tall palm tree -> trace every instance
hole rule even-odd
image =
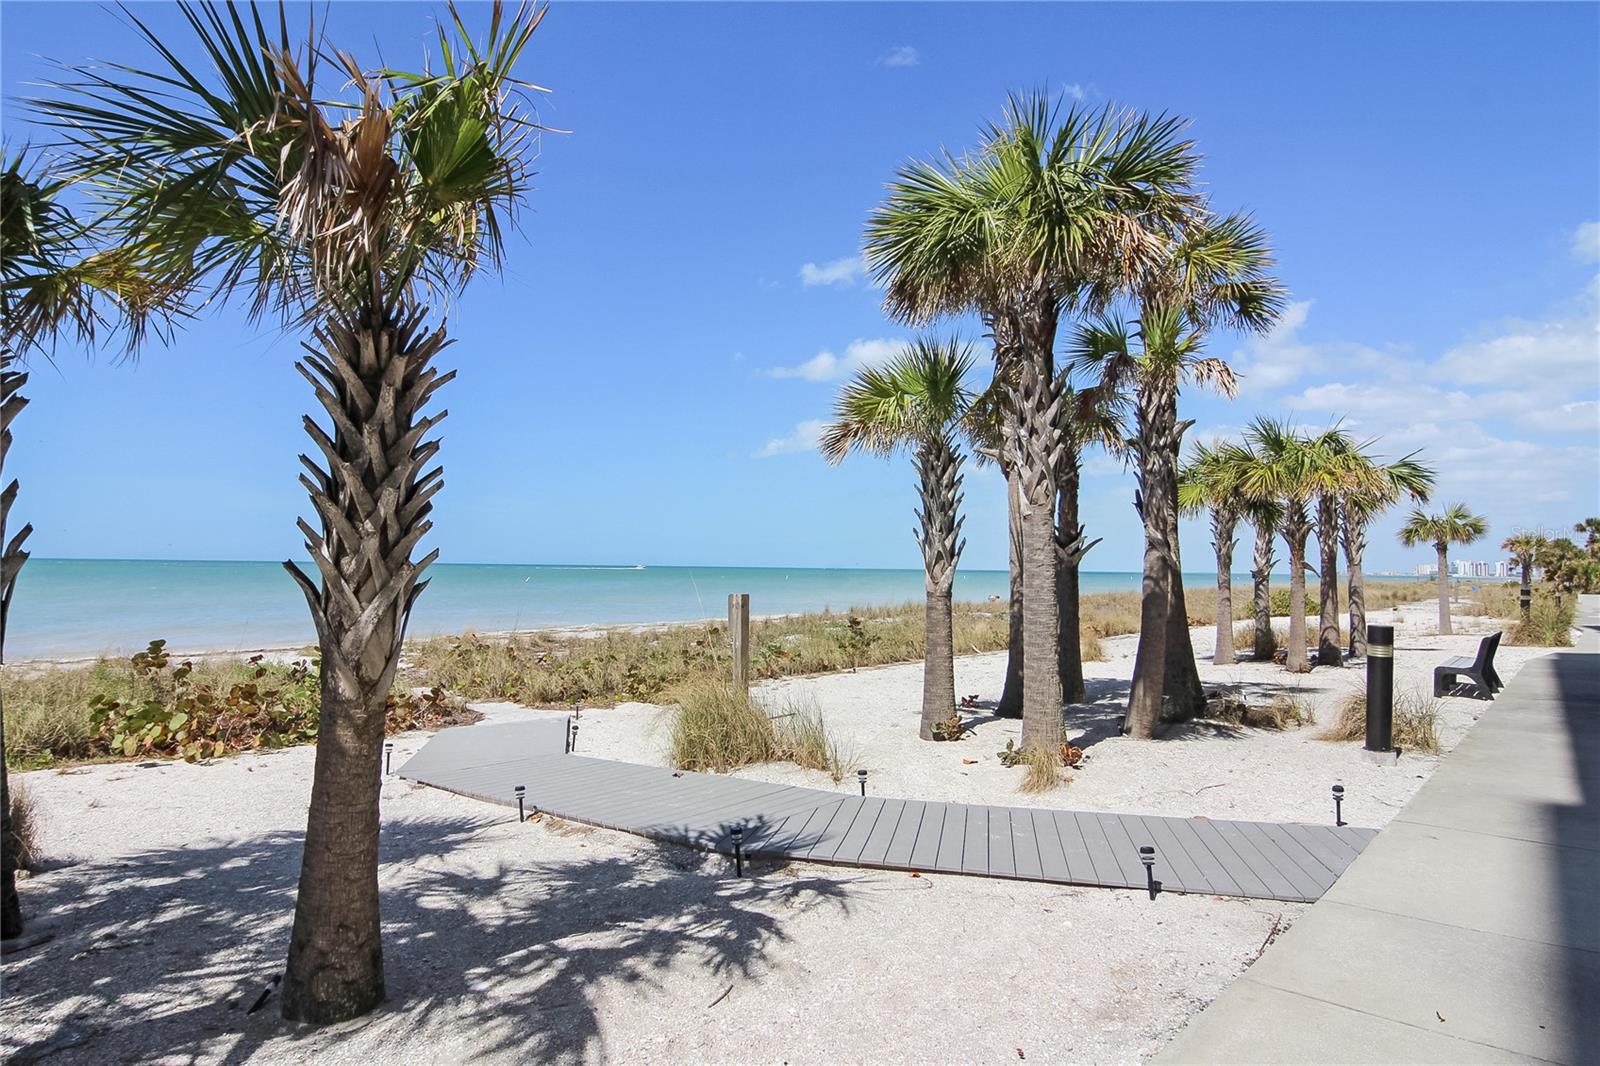
[[[1363,445],[1335,424],[1313,438],[1309,444],[1320,456],[1316,467],[1315,526],[1320,558],[1319,589],[1319,631],[1317,661],[1319,665],[1343,666],[1344,652],[1339,640],[1339,611],[1338,566],[1344,501],[1351,498],[1364,498],[1382,494],[1386,483],[1371,458],[1362,452]]]
[[[1262,416],[1253,420],[1246,431],[1246,439],[1256,459],[1247,470],[1241,486],[1245,496],[1258,504],[1270,503],[1282,509],[1276,525],[1289,550],[1290,584],[1290,612],[1289,641],[1285,661],[1286,669],[1295,673],[1308,671],[1305,605],[1306,544],[1313,528],[1309,510],[1323,479],[1319,465],[1323,457],[1308,438],[1296,432],[1290,424]]]
[[[1178,420],[1178,395],[1184,378],[1232,397],[1236,379],[1224,360],[1203,355],[1205,334],[1216,325],[1254,331],[1266,331],[1280,312],[1285,294],[1270,272],[1272,257],[1265,233],[1242,215],[1218,217],[1201,210],[1172,232],[1133,287],[1139,316],[1132,324],[1110,315],[1080,326],[1074,339],[1074,365],[1098,374],[1101,390],[1131,395],[1136,419],[1135,449],[1139,463],[1140,508],[1145,530],[1145,557],[1140,632],[1127,724],[1134,737],[1150,737],[1162,713],[1169,679],[1185,684],[1184,691],[1171,693],[1189,705],[1202,698],[1191,651],[1178,657],[1177,671],[1169,671],[1168,644],[1188,645],[1187,619],[1183,615],[1178,535],[1178,469],[1184,423]]]
[[[103,329],[127,325],[132,336],[142,331],[151,290],[134,257],[97,249],[90,238],[90,228],[65,205],[60,196],[68,181],[25,151],[7,154],[0,168],[0,483],[13,438],[11,424],[29,402],[21,391],[29,379],[21,360],[32,352],[50,353],[61,337],[91,345]],[[0,703],[0,934],[9,939],[23,932],[23,918],[15,882],[18,843],[11,824],[11,803],[5,759],[4,710]],[[6,625],[18,575],[29,554],[23,547],[33,529],[29,523],[7,540],[10,515],[20,488],[15,478],[0,493],[0,664],[3,660]]]
[[[1002,121],[986,129],[978,152],[904,165],[866,227],[866,255],[873,274],[884,285],[886,307],[900,319],[919,323],[946,314],[978,313],[994,342],[997,375],[1009,385],[1010,401],[1005,407],[1004,446],[1018,482],[1023,586],[1023,744],[1053,750],[1062,736],[1055,518],[1061,460],[1064,379],[1056,373],[1053,348],[1060,315],[1081,303],[1102,303],[1140,273],[1154,234],[1177,223],[1194,206],[1190,185],[1198,161],[1177,120],[1116,110],[1062,112],[1042,95],[1012,96]]]
[[[834,421],[827,426],[819,443],[826,460],[836,464],[856,450],[887,457],[902,448],[910,448],[919,481],[920,504],[916,537],[924,559],[926,608],[923,705],[919,735],[925,740],[935,740],[935,727],[955,713],[952,590],[956,567],[965,541],[959,536],[964,519],[960,514],[963,457],[957,443],[958,427],[973,398],[962,383],[974,363],[971,347],[956,340],[938,341],[922,337],[883,367],[866,367],[842,388],[835,404]]]
[[[1512,555],[1516,560],[1520,571],[1520,599],[1523,618],[1527,620],[1531,603],[1532,572],[1538,558],[1548,543],[1548,539],[1541,534],[1530,532],[1520,532],[1507,537],[1502,543],[1501,548]]]
[[[995,463],[1006,480],[1008,528],[1008,633],[1007,662],[1002,691],[996,707],[996,714],[1001,717],[1022,718],[1022,682],[1023,678],[1021,528],[1020,488],[1015,469],[1008,461],[1004,445],[1004,405],[1008,400],[1008,391],[1001,380],[997,378],[973,400],[962,426],[977,464]]]
[[[510,15],[496,2],[486,38],[476,42],[456,11],[437,31],[442,68],[436,72],[370,71],[347,53],[325,50],[316,32],[296,49],[283,10],[270,30],[257,11],[206,3],[180,7],[208,63],[192,69],[132,12],[126,16],[153,51],[152,67],[84,65],[34,108],[72,142],[77,168],[95,183],[121,247],[144,249],[165,284],[196,301],[242,295],[251,313],[311,326],[313,338],[297,366],[331,425],[303,420],[321,462],[302,455],[303,483],[320,522],[298,522],[321,583],[285,562],[315,621],[321,656],[321,720],[298,894],[281,1001],[286,1018],[325,1024],[365,1013],[384,997],[377,876],[379,769],[388,697],[406,626],[437,550],[413,559],[443,479],[430,433],[445,415],[424,413],[434,393],[454,376],[433,365],[448,340],[423,301],[448,299],[481,269],[500,266],[505,231],[525,194],[538,127],[526,106],[531,87],[512,73],[544,10],[524,5]]]
[[[1416,452],[1386,463],[1370,457],[1365,457],[1377,475],[1375,484],[1368,489],[1348,492],[1341,500],[1340,534],[1348,573],[1349,651],[1352,657],[1365,657],[1367,650],[1363,560],[1368,526],[1381,514],[1407,496],[1417,503],[1427,502],[1431,494],[1436,475],[1432,467],[1418,460]]]
[[[1275,541],[1283,520],[1282,503],[1274,499],[1253,499],[1246,495],[1243,502],[1244,510],[1254,529],[1254,543],[1252,559],[1252,583],[1253,657],[1257,662],[1271,659],[1276,649],[1276,637],[1272,627],[1271,586],[1271,572],[1275,562]],[[1247,448],[1252,464],[1258,460],[1254,448]]]
[[[1487,535],[1489,526],[1486,517],[1473,514],[1467,504],[1459,502],[1451,505],[1441,514],[1428,514],[1419,509],[1414,509],[1398,533],[1400,541],[1409,548],[1425,543],[1434,547],[1437,556],[1439,599],[1438,631],[1442,635],[1452,634],[1450,611],[1450,583],[1448,553],[1450,545],[1468,545]]]
[[[1244,514],[1240,483],[1251,461],[1249,451],[1237,444],[1219,440],[1211,444],[1199,443],[1194,447],[1190,461],[1179,472],[1178,505],[1183,514],[1194,515],[1209,511],[1217,571],[1216,628],[1213,663],[1221,666],[1237,662],[1233,636],[1233,608],[1231,575],[1237,523]]]
[[[1087,531],[1080,520],[1080,498],[1083,451],[1096,444],[1115,455],[1125,455],[1125,433],[1120,398],[1094,389],[1076,390],[1069,387],[1063,398],[1067,417],[1062,426],[1062,465],[1058,479],[1058,501],[1056,523],[1058,554],[1057,586],[1061,623],[1058,658],[1064,697],[1067,703],[1081,703],[1086,697],[1082,651],[1081,594],[1080,571],[1084,556],[1104,538],[1087,539]]]

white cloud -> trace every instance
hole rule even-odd
[[[921,61],[920,53],[915,47],[908,45],[902,45],[893,48],[878,60],[880,65],[892,68],[905,68],[917,66]]]
[[[1586,221],[1577,226],[1572,238],[1572,252],[1574,256],[1587,261],[1600,260],[1600,221]]]
[[[826,349],[797,366],[774,368],[768,372],[772,377],[781,379],[796,378],[808,381],[821,382],[844,378],[861,367],[882,365],[899,353],[905,346],[905,341],[900,339],[857,339],[847,345],[842,355]]]
[[[820,264],[809,262],[802,265],[799,272],[803,285],[808,287],[822,285],[852,285],[865,274],[865,264],[860,256],[843,258]]]
[[[1574,315],[1541,322],[1513,322],[1505,324],[1500,333],[1480,341],[1460,345],[1446,352],[1433,368],[1440,375],[1460,384],[1508,386],[1531,393],[1555,394],[1551,398],[1570,399],[1570,389],[1595,388],[1600,382],[1600,323],[1592,303]]]
[[[786,436],[773,438],[754,454],[754,458],[766,458],[783,454],[813,451],[817,448],[820,437],[826,425],[824,420],[806,420],[797,424],[792,432]]]
[[[1312,300],[1290,302],[1278,320],[1266,335],[1249,337],[1243,347],[1235,352],[1232,361],[1239,378],[1241,395],[1257,395],[1286,387],[1320,368],[1327,367],[1381,369],[1389,362],[1389,357],[1375,349],[1363,345],[1344,343],[1311,343],[1298,336],[1309,317]]]
[[[1075,83],[1071,83],[1063,86],[1062,93],[1076,102],[1082,102],[1086,100],[1088,95],[1088,90],[1082,85]]]

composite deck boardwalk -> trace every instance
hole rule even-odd
[[[1148,843],[1157,849],[1156,875],[1164,891],[1303,901],[1318,900],[1377,832],[1370,829],[1021,808],[871,797],[564,754],[566,719],[542,719],[526,722],[443,730],[399,770],[401,777],[482,800],[515,807],[514,787],[524,785],[526,808],[577,821],[714,851],[732,852],[732,829],[742,828],[745,854],[867,867],[955,873],[1118,888],[1146,888],[1146,877],[1137,848]]]

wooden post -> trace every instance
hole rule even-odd
[[[748,689],[750,673],[750,651],[749,647],[750,625],[750,598],[748,593],[729,594],[728,603],[729,632],[731,641],[733,668],[733,682],[737,687]]]

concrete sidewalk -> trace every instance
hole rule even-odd
[[[1581,597],[1579,647],[1527,663],[1422,789],[1311,910],[1155,1058],[1164,1063],[1315,1062],[1550,1062],[1600,1065],[1600,596]]]

